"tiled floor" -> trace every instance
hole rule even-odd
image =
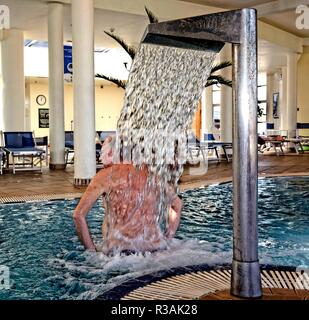
[[[283,156],[277,156],[272,153],[268,155],[259,155],[259,160],[258,164],[259,172],[259,176],[265,176],[263,177],[274,176],[297,175],[309,175],[309,153],[297,155],[295,154],[290,154]],[[181,188],[188,188],[230,181],[232,178],[232,163],[227,163],[225,160],[219,163],[213,162],[209,164],[207,173],[200,176],[188,175],[188,169],[186,169],[182,178],[181,179]]]
[[[51,194],[80,193],[84,191],[84,187],[77,188],[73,186],[73,166],[69,166],[65,171],[51,171],[46,168],[42,174],[35,172],[17,172],[14,176],[11,172],[6,172],[0,176],[0,197],[19,196],[27,196],[45,194]],[[309,175],[309,153],[301,155],[294,155],[294,154],[282,156],[268,155],[259,155],[259,176],[286,175]],[[232,164],[225,161],[219,163],[215,161],[210,161],[208,167],[207,172],[202,174],[196,175],[188,172],[195,168],[186,168],[181,179],[180,188],[183,189],[196,187],[221,182],[230,181],[232,176]]]

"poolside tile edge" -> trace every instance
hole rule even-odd
[[[56,194],[50,193],[52,194],[42,194],[34,195],[14,196],[6,196],[0,197],[0,204],[7,204],[22,203],[26,203],[44,201],[60,200],[67,199],[74,199],[79,198],[81,197],[83,193],[66,193]]]

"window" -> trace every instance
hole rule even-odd
[[[267,77],[266,73],[259,73],[258,76],[258,86],[257,90],[258,102],[259,107],[262,111],[262,115],[258,118],[258,133],[261,134],[266,134],[267,125],[266,124],[266,118],[267,98]]]
[[[266,134],[267,127],[266,118],[267,97],[267,86],[265,85],[259,85],[258,88],[258,105],[261,111],[262,111],[262,115],[258,117],[258,134],[262,134],[262,135]]]

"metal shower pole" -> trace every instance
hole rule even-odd
[[[233,253],[231,291],[233,295],[246,298],[256,298],[262,295],[260,270],[258,258],[257,207],[257,66],[257,21],[255,8],[237,10],[158,23],[149,24],[141,42],[147,43],[185,48],[197,50],[211,50],[217,52],[221,50],[225,42],[233,43],[233,186]]]
[[[262,296],[260,269],[258,258],[257,204],[257,188],[258,166],[257,143],[257,47],[256,14],[255,10],[242,10],[240,36],[241,44],[232,44],[233,56],[233,255],[231,289],[232,294],[242,297],[258,297]]]

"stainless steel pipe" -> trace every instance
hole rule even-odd
[[[237,296],[250,298],[259,297],[262,295],[260,274],[258,258],[257,202],[257,185],[258,167],[257,144],[257,45],[256,22],[256,12],[253,10],[243,10],[241,18],[241,27],[240,32],[241,44],[233,44],[232,48],[233,52],[233,253],[232,272],[231,293]]]

